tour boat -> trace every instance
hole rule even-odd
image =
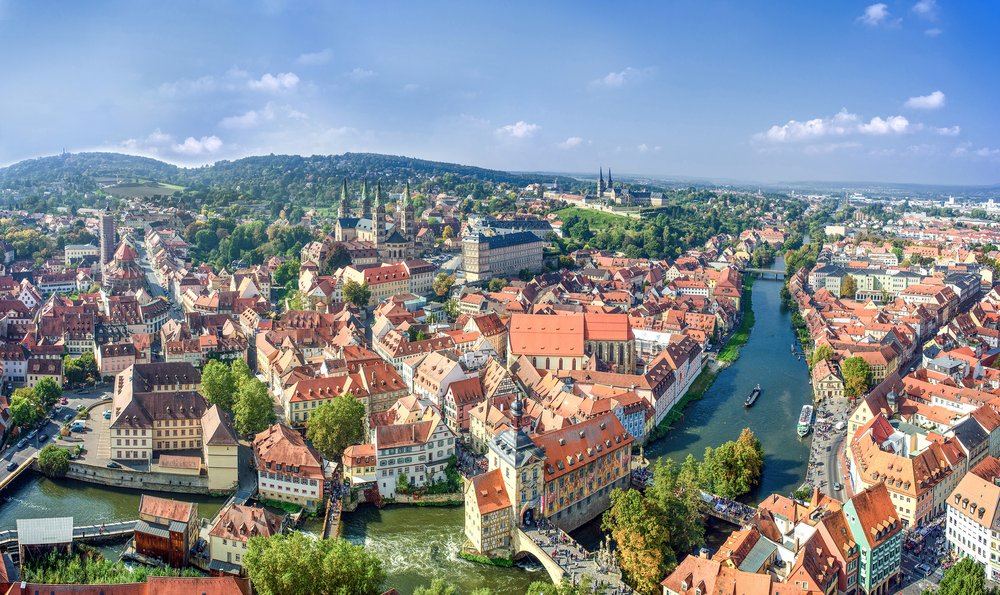
[[[746,399],[745,402],[745,407],[750,407],[754,404],[761,392],[761,389],[758,383]]]
[[[800,437],[805,437],[810,432],[813,420],[813,414],[814,410],[812,405],[804,405],[801,411],[797,427],[797,432]]]

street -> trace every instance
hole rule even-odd
[[[846,440],[846,427],[840,430],[836,429],[836,424],[846,422],[850,409],[848,399],[825,399],[817,404],[810,454],[809,467],[807,474],[807,481],[810,485],[819,486],[822,492],[840,500],[845,500],[850,494],[849,489],[845,483],[838,457],[839,448]],[[838,483],[841,489],[836,489]]]

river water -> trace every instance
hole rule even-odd
[[[759,279],[753,285],[754,328],[736,363],[721,371],[703,399],[690,405],[671,435],[647,447],[646,456],[654,461],[668,456],[679,460],[691,453],[700,458],[705,447],[736,439],[743,427],[750,427],[761,440],[766,455],[762,483],[749,497],[756,501],[773,492],[786,494],[797,488],[804,479],[808,453],[808,439],[800,440],[794,431],[801,406],[811,401],[806,365],[791,355],[790,346],[795,339],[788,312],[782,311],[779,294],[781,282]],[[457,556],[464,540],[462,507],[422,508],[392,506],[379,510],[367,506],[344,516],[344,538],[366,546],[384,561],[389,584],[405,595],[439,575],[455,585],[462,594],[481,586],[489,586],[496,595],[522,595],[532,581],[548,581],[547,573],[537,565],[509,568],[490,567],[464,561]],[[63,480],[55,481],[32,475],[20,479],[0,497],[0,530],[16,527],[16,519],[66,515],[74,516],[76,524],[93,524],[136,518],[140,493]],[[578,530],[574,535],[587,547],[593,548],[600,538],[599,519]],[[201,517],[213,517],[224,499],[180,497],[198,502]],[[763,392],[753,408],[745,409],[742,401],[758,382]],[[718,533],[710,529],[709,546],[717,546]],[[780,259],[772,267],[782,271],[785,263]]]

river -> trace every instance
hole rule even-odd
[[[736,439],[744,426],[753,429],[763,444],[765,461],[762,483],[749,499],[757,500],[773,492],[788,494],[803,482],[808,455],[808,439],[800,440],[794,431],[801,406],[811,401],[806,365],[790,354],[790,346],[795,339],[788,311],[782,311],[779,294],[781,282],[759,279],[754,283],[752,302],[756,323],[736,363],[721,371],[703,399],[690,405],[670,435],[646,448],[646,456],[655,460],[670,457],[680,460],[691,452],[700,458],[705,447]],[[540,566],[497,568],[464,561],[457,556],[464,540],[462,507],[424,508],[390,506],[380,510],[364,507],[343,517],[344,538],[366,546],[384,561],[389,584],[405,595],[439,575],[455,585],[462,594],[481,586],[489,586],[496,595],[522,595],[532,581],[549,579]],[[52,481],[33,474],[20,480],[0,498],[0,529],[14,528],[16,519],[72,514],[79,525],[136,518],[140,493],[69,481]],[[598,520],[575,532],[575,536],[586,546],[593,548],[600,537]],[[192,498],[199,503],[200,516],[213,517],[224,500],[216,498]],[[743,400],[757,382],[763,389],[754,408],[744,409]],[[709,531],[709,546],[718,546],[719,531]],[[784,262],[779,258],[771,268],[783,270]]]

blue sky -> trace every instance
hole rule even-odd
[[[884,3],[775,1],[581,2],[284,2],[280,0],[192,2],[53,2],[0,0],[0,163],[67,150],[106,149],[148,155],[181,164],[199,164],[253,154],[280,153],[319,154],[374,151],[506,169],[587,172],[609,166],[622,173],[766,181],[815,180],[989,184],[1000,182],[1000,3],[917,0]]]

